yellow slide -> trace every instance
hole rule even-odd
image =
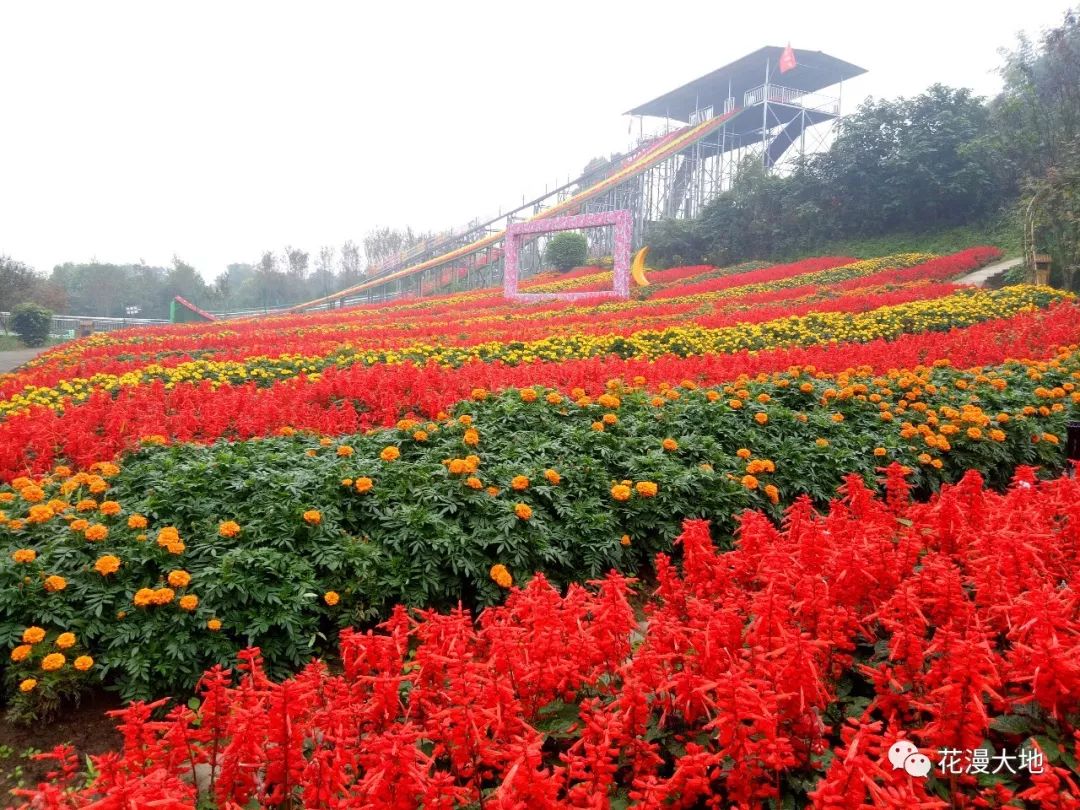
[[[631,266],[631,274],[633,279],[637,286],[642,287],[648,286],[649,282],[644,274],[645,259],[649,251],[649,247],[645,246],[638,251],[633,258]]]

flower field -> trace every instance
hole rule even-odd
[[[1000,255],[990,247],[945,256],[819,257],[790,264],[660,270],[628,301],[510,304],[492,289],[305,315],[130,330],[64,344],[0,380],[0,621],[9,716],[46,719],[88,688],[114,687],[126,701],[202,695],[164,718],[140,703],[122,713],[125,750],[100,760],[89,788],[66,751],[61,776],[29,797],[41,807],[140,806],[153,797],[164,807],[522,807],[719,806],[920,807],[1076,806],[1080,625],[1075,591],[1080,491],[1063,473],[1066,424],[1080,415],[1080,307],[1067,293],[1024,284],[987,292],[954,281]],[[930,750],[1019,747],[1047,758],[1046,772],[989,779],[940,774],[920,782],[880,761],[898,735]],[[588,268],[529,281],[531,291],[602,290],[611,273]],[[225,673],[241,657],[239,681]]]

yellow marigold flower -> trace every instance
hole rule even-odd
[[[153,604],[158,606],[170,603],[175,597],[175,592],[170,588],[163,587],[154,590],[152,600]]]
[[[101,503],[98,510],[103,514],[108,515],[117,515],[121,510],[121,506],[119,502],[110,500],[106,500]]]
[[[764,425],[768,423],[769,419],[768,414],[764,412],[757,412],[754,416],[755,421],[760,425]]]
[[[756,489],[759,484],[758,480],[755,476],[747,474],[742,477],[741,482],[744,487],[751,490]]]
[[[514,509],[515,514],[519,519],[527,521],[527,520],[531,519],[533,512],[530,506],[524,503],[516,503]]]
[[[647,481],[640,481],[635,486],[635,490],[639,496],[647,498],[655,497],[658,491],[658,486],[655,482]]]
[[[320,447],[327,448],[333,444],[333,440],[329,437],[322,437],[319,441]]]
[[[92,657],[88,655],[83,655],[76,658],[73,663],[75,669],[81,672],[87,671],[93,667],[94,662]]]
[[[512,576],[506,567],[501,564],[494,564],[490,570],[489,574],[492,580],[500,587],[506,589],[510,588],[513,584],[513,580]]]
[[[139,589],[134,595],[133,602],[137,607],[145,607],[153,604],[154,596],[154,589],[144,587]]]
[[[671,452],[676,451],[679,447],[678,443],[675,439],[671,438],[665,438],[662,442],[662,446],[663,450]]]
[[[55,671],[61,669],[66,662],[66,657],[60,653],[50,653],[43,658],[41,662],[41,668],[45,671]]]
[[[310,525],[320,525],[322,518],[322,514],[317,510],[311,509],[303,513],[303,520]]]
[[[26,659],[32,651],[32,646],[28,644],[22,644],[13,648],[11,652],[10,657],[13,662],[20,662]]]
[[[340,457],[350,457],[354,454],[354,450],[351,446],[347,445],[341,445],[337,447],[336,453]]]
[[[466,479],[465,484],[470,488],[476,490],[483,488],[482,481],[478,478],[474,476],[471,476]]]
[[[374,484],[372,479],[368,477],[361,477],[356,480],[354,486],[358,493],[367,493],[373,488]]]
[[[338,604],[340,600],[340,595],[335,591],[331,590],[326,592],[323,597],[324,602],[329,606],[334,606]]]
[[[236,522],[231,520],[220,522],[218,531],[219,535],[228,538],[236,537],[241,531],[241,526]]]
[[[631,490],[629,486],[622,484],[618,484],[611,487],[611,495],[614,500],[624,502],[630,499],[631,495]]]
[[[477,430],[471,428],[466,430],[463,437],[463,441],[466,445],[475,446],[479,444],[479,434]]]
[[[112,555],[104,555],[96,561],[94,567],[97,572],[103,576],[112,574],[119,570],[121,563],[120,559]]]
[[[181,597],[178,601],[178,606],[183,610],[187,612],[194,611],[198,605],[199,601],[198,597],[192,594],[188,594]]]
[[[146,534],[137,534],[134,539],[138,542],[144,542],[148,539]]]
[[[187,587],[191,580],[191,575],[186,571],[182,569],[177,569],[169,572],[167,580],[172,587],[177,588]]]
[[[529,486],[530,482],[528,477],[524,475],[516,475],[511,481],[511,488],[516,491],[525,491]]]
[[[305,451],[305,455],[308,457],[314,457],[317,455],[317,451],[312,448],[310,448]]]
[[[820,448],[824,448],[829,446],[829,441],[824,438],[819,438],[815,440],[816,446]]]
[[[37,679],[31,678],[26,678],[21,681],[19,685],[20,692],[27,693],[35,689],[38,683]]]
[[[538,399],[538,395],[535,389],[531,388],[524,388],[519,391],[519,396],[522,401],[528,403],[534,402]]]
[[[25,564],[33,562],[37,556],[36,550],[23,548],[24,549],[18,549],[11,554],[11,559],[18,564]]]
[[[127,523],[128,529],[137,530],[144,529],[148,526],[148,521],[146,517],[140,514],[133,514],[128,517]]]
[[[211,631],[216,632],[220,630],[222,626],[222,622],[216,618],[212,618],[207,621],[207,628]]]
[[[64,632],[58,636],[55,642],[56,646],[61,649],[67,649],[75,645],[77,641],[75,634],[71,632]]]
[[[875,447],[873,452],[876,457],[884,457],[887,453],[887,449],[883,447]]]
[[[43,628],[36,626],[30,626],[25,629],[21,637],[21,639],[24,643],[33,645],[41,642],[45,637],[46,633]]]
[[[623,534],[620,539],[620,544],[625,547],[631,545],[631,537],[627,534]]]
[[[429,435],[427,431],[423,430],[416,430],[412,435],[413,439],[418,442],[425,442],[429,439]]]
[[[20,491],[20,496],[26,501],[32,503],[36,503],[45,499],[45,493],[41,488],[35,485],[30,485],[23,487]]]
[[[545,470],[544,475],[545,479],[552,485],[558,485],[561,481],[561,475],[555,470],[550,468]]]
[[[46,591],[52,593],[64,590],[67,586],[67,582],[62,576],[56,575],[51,575],[44,580],[44,587]]]

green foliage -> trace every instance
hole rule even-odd
[[[53,312],[39,305],[27,302],[16,306],[12,312],[11,323],[12,329],[27,347],[39,347],[45,345],[49,337]]]
[[[565,272],[573,268],[584,264],[587,258],[588,247],[586,237],[582,234],[571,231],[564,231],[556,234],[548,240],[544,253],[544,261],[557,270]]]

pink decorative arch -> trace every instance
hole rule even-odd
[[[632,222],[631,212],[626,209],[573,216],[534,220],[508,225],[504,240],[504,296],[509,299],[522,301],[594,299],[604,297],[629,299]],[[525,235],[603,226],[614,225],[613,286],[611,290],[588,292],[525,293],[518,292],[519,268],[519,255],[522,239]]]

